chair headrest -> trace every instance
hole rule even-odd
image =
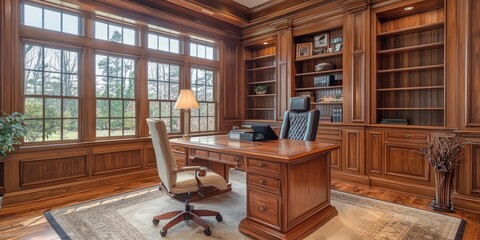
[[[303,97],[292,97],[290,100],[290,110],[293,111],[309,111],[310,109],[310,97],[306,96],[301,96]]]

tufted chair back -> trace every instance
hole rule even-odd
[[[319,111],[315,109],[316,110],[310,110],[310,97],[292,97],[290,101],[290,110],[285,112],[282,126],[280,134],[280,139],[288,139],[310,141],[315,141],[318,127],[319,117]]]

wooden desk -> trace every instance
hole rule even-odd
[[[174,139],[170,141],[174,146],[185,147],[189,161],[189,165],[204,164],[228,178],[228,165],[234,165],[238,168],[245,170],[247,174],[247,217],[240,222],[239,230],[243,233],[261,239],[296,239],[305,237],[338,214],[334,206],[330,206],[330,152],[339,148],[336,144],[290,140],[285,139],[265,142],[249,142],[233,140],[229,140],[223,135],[196,137],[188,139]]]

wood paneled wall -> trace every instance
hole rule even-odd
[[[433,171],[427,160],[418,153],[420,147],[425,145],[427,139],[439,134],[447,133],[467,137],[474,142],[466,150],[466,160],[460,167],[457,178],[455,200],[455,207],[480,212],[480,171],[479,167],[480,129],[480,59],[480,25],[477,20],[480,13],[480,0],[437,0],[433,1],[413,0],[400,1],[391,0],[387,1],[338,1],[311,8],[306,11],[287,14],[268,23],[259,22],[243,30],[244,39],[258,38],[276,32],[275,24],[287,19],[291,22],[292,37],[297,38],[317,33],[332,26],[343,26],[344,47],[343,60],[343,79],[344,119],[342,124],[320,124],[317,137],[318,141],[335,142],[341,144],[340,150],[332,155],[332,176],[344,180],[432,197],[435,193]],[[385,32],[396,23],[404,27],[420,25],[438,19],[441,29],[431,35],[439,39],[411,39],[439,42],[445,44],[439,49],[420,51],[416,59],[425,52],[434,53],[425,60],[443,64],[443,68],[431,74],[405,72],[388,74],[380,81],[376,81],[377,71],[386,64],[388,68],[396,68],[397,60],[406,57],[404,52],[394,53],[377,60],[377,51],[404,47],[405,42],[378,42],[377,31]],[[390,109],[386,109],[385,116],[377,118],[376,108],[382,108],[382,98],[377,99],[377,88],[384,89],[399,87],[397,79],[430,78],[432,85],[444,85],[444,91],[429,90],[434,100],[442,107],[442,111],[433,110],[427,113],[418,111],[410,113],[419,121],[411,122],[419,126],[387,126],[378,123],[380,118],[388,118]],[[415,101],[413,97],[424,100],[421,90],[414,94],[406,94],[399,91],[391,91],[390,98],[385,100],[400,104]],[[278,85],[285,84],[294,90],[298,83],[295,79],[295,68],[286,80],[279,80]],[[393,19],[391,14],[402,17],[413,13],[404,11],[404,6],[416,5],[412,18],[406,17],[402,23]],[[287,46],[278,43],[280,53],[285,46],[292,51],[291,62],[294,62],[295,50],[295,42]],[[419,87],[426,83],[405,81],[401,87]],[[294,96],[294,91],[287,96],[281,91],[279,101]],[[279,118],[285,109],[279,104],[277,114]],[[409,66],[410,61],[401,61],[397,63]],[[377,15],[383,20],[382,24],[378,25]],[[410,45],[425,44],[421,42]]]
[[[203,66],[215,69],[217,74],[215,94],[217,102],[216,122],[218,131],[226,131],[239,122],[241,117],[242,94],[239,70],[241,55],[240,28],[227,23],[204,24],[209,21],[200,22],[189,21],[187,15],[171,16],[167,10],[160,11],[124,1],[106,0],[90,1],[68,0],[79,12],[84,21],[86,29],[84,36],[70,35],[21,25],[21,0],[1,0],[0,7],[0,110],[7,113],[23,111],[22,66],[22,45],[24,41],[74,46],[81,49],[81,68],[82,86],[79,100],[81,104],[80,137],[81,141],[65,144],[60,143],[36,145],[32,144],[22,146],[4,161],[0,161],[0,195],[4,189],[6,193],[4,204],[8,205],[34,201],[52,197],[59,197],[72,193],[111,184],[157,176],[156,163],[145,119],[148,113],[148,99],[144,90],[147,85],[147,61],[151,58],[183,63],[182,77],[189,80],[190,66]],[[95,106],[95,69],[91,60],[95,58],[95,51],[105,51],[131,55],[138,59],[136,70],[137,84],[136,88],[137,104],[137,135],[129,138],[100,140],[95,138],[95,109],[89,106]],[[192,36],[200,36],[214,40],[219,52],[221,61],[209,61],[189,56],[187,47],[185,55],[168,54],[160,52],[146,52],[147,38],[139,37],[139,46],[131,46],[96,40],[93,32],[96,13],[105,17],[109,14],[132,19],[136,29],[145,33],[151,24],[178,31],[180,39],[186,39]],[[33,0],[33,2],[55,6],[54,3]]]

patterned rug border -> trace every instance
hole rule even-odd
[[[44,215],[48,222],[59,236],[61,240],[71,240],[71,239],[66,233],[63,229],[54,218],[52,214],[51,213],[52,210],[46,210],[48,211],[44,212]]]
[[[423,209],[420,209],[409,206],[402,205],[397,203],[376,199],[366,196],[358,195],[341,191],[332,189],[330,190],[336,192],[353,197],[367,198],[368,199],[375,202],[379,202],[383,204],[387,204],[396,205],[411,209],[428,213],[438,214],[443,216],[457,219],[461,220],[455,236],[455,240],[462,240],[463,238],[464,233],[466,225],[466,221],[463,219],[456,217],[448,215],[445,215],[439,212],[432,211],[428,211]]]
[[[59,236],[61,240],[72,240],[56,220],[52,213],[53,212],[65,208],[72,207],[78,205],[83,205],[99,201],[104,201],[108,199],[116,198],[122,195],[127,195],[145,191],[150,191],[154,189],[158,190],[158,186],[154,186],[135,190],[127,192],[121,193],[106,197],[90,200],[81,203],[70,205],[64,206],[60,208],[56,209],[51,209],[44,212],[44,215],[48,222]],[[462,240],[464,233],[466,225],[466,221],[457,217],[446,215],[439,213],[416,208],[395,203],[382,200],[375,199],[367,196],[363,196],[331,189],[331,191],[346,195],[352,197],[365,198],[371,201],[378,202],[383,204],[396,205],[400,206],[414,210],[421,211],[428,213],[438,214],[447,217],[454,218],[460,220],[460,223],[455,235],[455,240]],[[138,198],[142,196],[134,196]]]

